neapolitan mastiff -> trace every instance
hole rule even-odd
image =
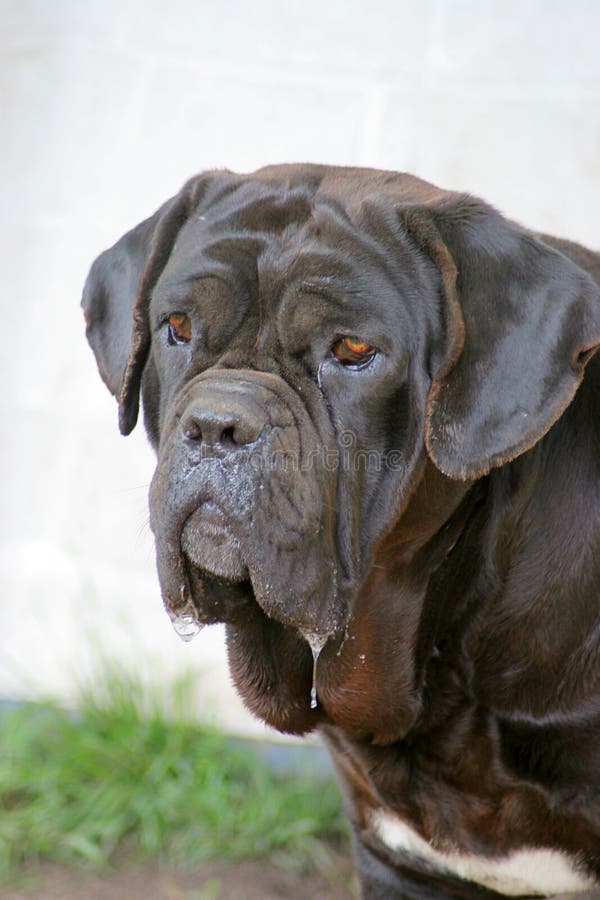
[[[188,638],[204,623],[225,622],[232,679],[250,711],[277,729],[300,735],[319,729],[333,754],[351,820],[360,879],[365,898],[429,898],[600,892],[600,356],[600,255],[568,242],[527,232],[472,196],[443,191],[408,174],[307,165],[280,165],[243,176],[220,170],[201,174],[94,262],[83,296],[88,334],[102,377],[119,402],[121,432],[128,434],[136,422],[141,391],[145,425],[159,460],[149,493],[163,601],[177,631]]]

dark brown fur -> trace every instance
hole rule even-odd
[[[159,573],[168,612],[225,623],[232,678],[249,709],[277,729],[298,734],[321,729],[338,769],[355,835],[358,866],[366,898],[500,896],[382,846],[371,829],[371,812],[385,807],[435,846],[495,859],[525,848],[560,849],[600,881],[600,367],[600,256],[575,244],[524,231],[475,198],[448,193],[404,174],[310,166],[279,166],[245,176],[214,172],[202,175],[95,262],[83,295],[89,334],[102,376],[119,401],[122,431],[134,428],[141,384],[147,431],[159,457],[150,497]],[[373,336],[382,351],[365,373],[337,369],[328,348],[343,333]],[[198,339],[187,348],[166,347],[164,315],[180,308],[189,313]],[[328,638],[318,662],[318,707],[308,706],[313,659],[303,634]],[[216,503],[225,524],[218,543],[203,511]],[[292,466],[267,466],[280,453]]]

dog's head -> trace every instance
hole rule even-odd
[[[121,431],[128,434],[136,423],[141,389],[146,428],[159,458],[149,497],[163,600],[177,628],[193,632],[196,623],[226,622],[233,675],[250,708],[279,728],[302,733],[328,717],[363,732],[375,732],[363,697],[368,679],[384,678],[373,658],[387,639],[403,657],[389,683],[395,711],[393,734],[406,731],[418,710],[417,655],[423,652],[419,585],[405,593],[401,635],[383,635],[387,600],[378,588],[378,571],[393,571],[390,552],[406,561],[446,527],[474,481],[530,448],[553,424],[571,400],[600,335],[598,292],[592,280],[569,260],[472,197],[448,193],[404,174],[308,166],[275,166],[247,176],[218,171],[195,177],[154,215],[125,236],[94,263],[83,294],[88,334],[104,381],[119,401]],[[312,658],[308,643],[316,652],[326,644],[317,710],[308,705]]]

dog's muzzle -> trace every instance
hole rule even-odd
[[[244,370],[212,370],[194,378],[172,404],[161,438],[158,463],[150,491],[151,526],[156,540],[158,569],[165,605],[172,618],[200,624],[239,618],[241,600],[256,602],[266,615],[305,634],[329,635],[343,627],[347,615],[336,541],[336,476],[323,465],[323,442],[298,395],[277,375]]]

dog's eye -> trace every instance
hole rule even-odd
[[[189,343],[192,336],[192,326],[189,317],[183,313],[175,312],[170,315],[167,320],[167,340],[170,345]]]
[[[345,336],[334,343],[331,349],[333,356],[342,364],[346,366],[357,367],[365,365],[373,359],[377,352],[376,347],[365,342],[358,337],[354,336]]]

